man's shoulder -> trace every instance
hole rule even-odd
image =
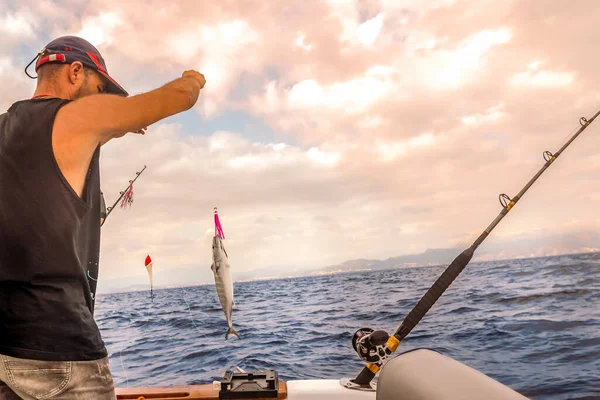
[[[58,110],[71,101],[66,99],[56,98],[40,98],[34,99],[30,98],[16,101],[10,105],[7,110],[0,113],[0,134],[5,135],[8,131],[21,130],[37,130],[49,119],[54,119]]]
[[[61,104],[71,102],[71,100],[54,97],[45,97],[43,98],[31,98],[19,100],[11,104],[9,108],[0,115],[6,115],[21,109],[25,109],[48,106],[55,104]]]

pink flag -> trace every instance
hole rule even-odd
[[[222,239],[226,239],[225,238],[221,224],[219,220],[218,212],[216,206],[215,209],[214,213],[215,231],[215,235],[220,235],[218,236]]]

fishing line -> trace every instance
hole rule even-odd
[[[126,382],[126,386],[129,387],[129,384],[127,372],[126,368],[123,362],[122,356],[122,352],[125,346],[124,342],[122,342],[120,351],[119,352],[119,356],[122,368],[125,375]],[[148,314],[154,307],[152,303],[149,310],[145,311],[145,313],[144,317],[148,320]],[[131,321],[127,327],[128,330],[130,328],[132,324],[137,321],[135,320],[132,315]],[[145,323],[140,326],[140,328],[144,326],[149,322],[147,320]]]
[[[120,361],[125,377],[126,382],[126,386],[129,387],[129,384],[127,372],[126,368],[123,362],[122,356],[122,352],[124,348],[124,342],[122,342],[120,351],[119,352],[119,357]],[[133,322],[132,320],[127,328],[127,329],[130,328],[130,327]]]
[[[185,296],[187,293],[183,287],[179,287],[185,294],[181,296],[186,304],[190,318],[195,329],[210,342],[210,339],[200,330],[196,324],[191,312],[191,308]],[[125,346],[125,342],[122,342],[120,348],[119,354],[119,358],[124,375],[125,375],[126,387],[130,387],[128,378],[127,369],[123,361],[122,352]],[[146,320],[141,326],[140,324],[140,329],[149,323],[149,314],[154,311],[155,307],[153,303],[150,303],[149,307],[146,311],[142,311],[144,315],[143,316]],[[230,365],[233,364],[230,359],[221,349],[217,347],[217,349]],[[128,325],[126,329],[129,329],[133,323],[139,320],[133,315],[131,315],[131,320]],[[242,369],[236,366],[234,367],[238,370]]]
[[[182,298],[186,304],[188,311],[189,317],[195,329],[209,342],[211,342],[207,335],[202,332],[197,325],[192,313],[191,312],[191,308],[186,298],[187,293],[184,287],[179,287],[183,292]],[[123,361],[122,354],[125,346],[125,342],[122,342],[120,348],[119,354],[119,358],[123,372],[125,376],[126,386],[130,388],[128,378],[127,369]],[[139,327],[141,328],[148,324],[149,320],[148,315],[153,311],[155,307],[153,303],[151,302],[148,309],[143,311],[146,321]],[[226,359],[230,366],[233,365],[234,368],[239,371],[243,371],[241,368],[233,363],[230,357],[229,357],[218,347],[216,347],[220,354]],[[130,328],[135,321],[136,323],[138,319],[131,315],[131,320],[128,325],[126,329]]]
[[[208,342],[210,342],[210,340],[197,326],[191,312],[191,309],[184,295],[188,294],[187,293],[184,288],[185,287],[180,287],[184,294],[182,297],[185,302],[187,306],[190,317],[194,326],[199,333],[205,337]],[[231,359],[230,359],[218,346],[217,349],[230,365],[232,365]]]

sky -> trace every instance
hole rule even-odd
[[[60,35],[81,35],[99,48],[111,74],[133,95],[152,90],[195,68],[208,80],[195,108],[150,126],[146,136],[128,135],[103,146],[101,158],[102,189],[110,206],[143,165],[148,166],[134,186],[134,204],[128,209],[115,208],[102,229],[100,284],[129,277],[145,282],[144,258],[150,253],[158,273],[180,275],[182,281],[195,282],[210,274],[213,207],[218,206],[233,273],[262,268],[316,268],[358,258],[383,259],[433,248],[468,247],[501,211],[498,194],[515,195],[543,164],[543,151],[555,152],[578,127],[579,117],[591,117],[600,107],[600,57],[596,51],[600,16],[595,0],[552,1],[336,0],[284,2],[244,1],[204,1],[28,0],[17,2],[0,0],[0,110],[32,95],[36,82],[25,75],[23,69],[46,43]],[[599,124],[590,126],[527,193],[477,251],[483,258],[518,257],[594,250],[598,245],[600,185]]]

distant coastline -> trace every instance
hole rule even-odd
[[[264,268],[234,273],[234,280],[236,284],[249,282],[284,279],[293,279],[307,277],[322,276],[346,273],[364,272],[378,270],[443,266],[448,265],[464,249],[456,248],[448,248],[444,249],[429,249],[421,253],[392,257],[384,260],[372,259],[363,259],[349,260],[342,263],[313,269],[296,269],[292,270]],[[600,249],[590,248],[581,251],[558,254],[531,256],[521,256],[489,259],[485,257],[474,258],[470,264],[490,262],[499,262],[526,259],[551,258],[593,253],[600,253]],[[184,283],[174,283],[163,285],[154,284],[154,290],[191,287],[215,284],[208,277],[206,280],[188,281]],[[99,291],[99,295],[142,291],[149,290],[148,284],[132,284]],[[180,274],[192,272],[188,270],[180,270]],[[139,278],[130,278],[139,281]]]

